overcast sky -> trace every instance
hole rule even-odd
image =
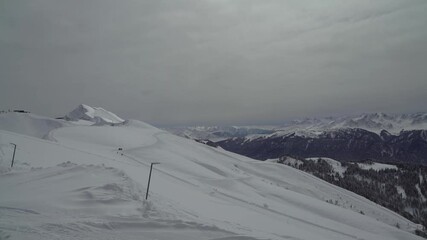
[[[279,123],[285,120],[309,116],[323,116],[376,111],[391,112],[427,111],[427,1],[397,0],[322,0],[171,0],[135,1],[115,0],[0,0],[0,109],[21,108],[39,114],[55,117],[64,115],[81,103],[105,108],[124,118],[135,118],[157,125],[226,124],[257,124]]]

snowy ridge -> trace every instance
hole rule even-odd
[[[88,121],[93,122],[98,125],[107,124],[116,124],[124,122],[125,121],[113,113],[110,112],[102,108],[96,107],[92,107],[82,104],[75,109],[66,115],[65,119],[69,121],[73,121],[84,120]]]
[[[295,135],[305,137],[315,138],[320,134],[324,132],[333,132],[341,129],[358,128],[373,132],[379,134],[384,130],[392,134],[398,134],[402,131],[409,130],[420,130],[427,129],[427,113],[401,114],[369,113],[371,114],[363,114],[356,116],[329,117],[323,118],[308,118],[300,120],[295,120],[285,124],[282,126],[274,128],[275,132],[271,136],[283,136],[291,133],[295,133]]]
[[[166,130],[176,135],[187,138],[191,139],[200,140],[204,140],[208,139],[212,141],[220,141],[228,138],[235,137],[253,137],[262,136],[266,134],[274,133],[273,126],[226,126],[228,127],[220,126],[191,126],[189,127],[174,127],[166,128]]]
[[[250,140],[261,137],[271,137],[284,136],[295,133],[298,136],[315,138],[320,134],[327,131],[352,128],[358,128],[370,131],[379,134],[383,129],[393,134],[397,134],[405,130],[420,130],[427,129],[427,113],[399,114],[371,113],[365,114],[334,117],[314,118],[309,118],[293,120],[280,125],[262,126],[237,126],[227,127],[209,126],[185,127],[167,128],[168,131],[180,136],[192,139],[208,139],[212,141],[219,141],[233,137],[245,137]],[[236,130],[239,131],[240,135],[236,135]]]
[[[294,120],[279,128],[285,130],[297,129],[307,131],[321,131],[344,128],[359,128],[374,132],[379,134],[383,129],[394,134],[398,133],[403,130],[427,129],[427,113],[399,114],[373,113],[369,113],[367,114],[362,114],[354,116],[329,117],[323,118],[308,118],[301,120]]]
[[[411,233],[419,226],[398,215],[355,194],[334,186],[308,174],[281,164],[257,161],[219,149],[212,148],[168,133],[141,122],[133,120],[118,126],[88,126],[76,125],[54,129],[49,133],[55,142],[0,130],[0,231],[0,236],[15,239],[208,239],[341,239],[421,239]],[[148,202],[143,199],[151,162],[162,162],[154,167]],[[14,168],[10,169],[11,151],[10,141],[18,145]],[[338,202],[337,206],[329,201]]]
[[[0,114],[0,129],[3,130],[10,131],[39,138],[48,138],[48,135],[51,130],[72,125],[65,121],[60,120],[46,117],[44,117],[29,113],[15,113],[6,113]]]

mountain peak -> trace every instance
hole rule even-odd
[[[104,109],[100,107],[92,107],[88,105],[82,104],[80,104],[72,111],[65,116],[65,119],[71,121],[75,121],[84,120],[88,121],[93,122],[96,124],[112,124],[123,123],[124,121],[123,119],[119,117],[115,114]]]

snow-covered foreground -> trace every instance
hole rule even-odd
[[[138,121],[126,121],[122,126],[95,126],[73,125],[53,129],[46,135],[49,141],[0,129],[0,238],[23,239],[231,239],[420,239],[411,233],[418,226],[404,218],[357,195],[329,184],[308,174],[284,165],[254,160],[178,137]],[[154,166],[148,202],[144,200],[150,166],[151,162],[161,162]],[[11,143],[17,144],[15,164],[11,171],[10,165],[13,149]]]

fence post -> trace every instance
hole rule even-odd
[[[12,158],[11,167],[13,167],[15,155],[17,145],[13,143],[9,143],[13,145],[14,145],[13,157]]]
[[[153,167],[153,165],[159,164],[161,163],[156,162],[152,163],[151,163],[148,182],[147,188],[146,195],[145,199],[147,200],[149,191],[150,184],[152,171]]]

